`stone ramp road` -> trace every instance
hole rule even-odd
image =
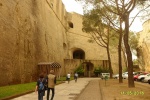
[[[99,80],[93,80],[91,81],[90,81],[86,88],[82,91],[82,93],[74,100],[102,100],[101,89],[100,88],[100,84]]]
[[[100,78],[79,78],[76,84],[74,80],[72,81],[70,81],[69,85],[67,82],[57,85],[56,84],[55,91],[55,95],[54,100],[74,100],[76,96],[77,97],[80,94],[83,89],[87,86],[91,89],[89,92],[93,92],[95,91],[96,92],[91,94],[94,96],[95,96],[94,98],[96,99],[79,99],[82,100],[99,100],[101,99],[97,99],[101,97],[95,97],[99,95],[97,93],[96,91],[99,91],[96,89],[97,83],[99,79],[100,81]],[[34,91],[33,93],[27,94],[10,100],[38,100],[37,95]],[[46,100],[46,96],[45,95],[43,100]],[[95,88],[92,88],[92,83],[95,87]],[[94,80],[91,82],[89,81],[92,81],[90,80]],[[88,85],[88,83],[90,82],[90,84]],[[96,81],[96,86],[95,84]],[[83,95],[85,96],[84,93]],[[94,91],[92,90],[94,89]],[[87,95],[89,95],[88,93]]]

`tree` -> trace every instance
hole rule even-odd
[[[120,22],[119,26],[120,24],[120,28],[118,29],[120,29],[119,34],[120,32],[119,36],[118,47],[118,57],[119,71],[119,83],[123,83],[122,72],[122,57],[121,53],[122,49],[122,41],[123,33],[122,24],[122,20],[123,19],[119,18]],[[125,57],[124,58],[125,60]]]
[[[145,9],[149,8],[150,5],[148,5],[147,4],[149,4],[149,1],[147,0],[76,0],[79,1],[84,1],[86,5],[87,4],[91,4],[92,5],[87,8],[91,7],[94,8],[94,5],[104,6],[107,10],[109,12],[116,14],[118,17],[119,20],[120,18],[123,23],[124,21],[124,25],[125,27],[123,33],[124,33],[123,36],[124,44],[126,52],[127,57],[128,69],[128,87],[135,87],[133,77],[133,67],[132,54],[130,49],[129,40],[128,41],[129,37],[129,28],[132,23],[129,23],[129,18],[130,14],[134,9],[136,7],[146,7],[141,9],[143,10],[141,10],[141,11],[147,13],[146,11],[148,11]],[[137,14],[133,19],[133,21],[130,22],[133,22],[134,20],[138,15],[140,13],[140,10],[138,14],[137,12]],[[147,2],[148,2],[148,3],[144,3]],[[147,5],[143,5],[145,4],[146,4]]]
[[[138,35],[133,32],[130,32],[129,37],[129,44],[131,48],[133,54],[137,56],[137,54],[138,42],[139,38]]]
[[[103,18],[105,17],[100,14],[102,14],[102,10],[103,10],[105,9],[100,10],[102,9],[95,8],[95,9],[89,11],[84,14],[83,19],[83,31],[90,34],[91,35],[93,40],[100,46],[106,48],[108,59],[109,67],[110,77],[112,78],[113,71],[112,68],[110,53],[110,45],[115,45],[116,43],[116,36],[115,32],[111,26],[111,24],[110,20],[109,20],[105,18]],[[112,16],[110,17],[115,19],[115,16]]]
[[[123,34],[123,31],[122,31],[122,19],[119,19],[116,17],[116,15],[108,11],[107,8],[104,7],[104,6],[100,6],[99,4],[96,4],[97,3],[97,1],[93,2],[95,5],[93,6],[93,8],[96,12],[95,14],[96,16],[101,16],[101,18],[99,17],[99,19],[102,19],[102,21],[100,21],[105,23],[105,26],[107,26],[107,27],[112,27],[109,30],[113,30],[113,33],[115,33],[115,34],[113,34],[114,35],[114,37],[112,37],[109,39],[111,42],[108,42],[107,44],[111,45],[112,46],[113,45],[114,47],[117,47],[117,45],[118,45],[118,55],[119,55],[119,77],[121,77],[119,78],[119,82],[122,83],[124,81],[122,80],[122,62],[121,62],[123,60],[121,59],[122,57],[121,56],[122,49],[121,48],[123,47],[121,45],[122,44],[122,34]],[[110,59],[110,55],[109,52],[108,52],[108,60],[110,61],[109,64],[111,64],[111,59]],[[86,9],[84,11],[86,14],[90,12],[88,12],[89,10]],[[109,48],[109,46],[108,46],[107,51],[108,51]],[[91,28],[86,28],[87,30]],[[114,40],[117,40],[115,41],[116,43],[114,43]],[[109,23],[109,25],[106,22],[108,22]],[[90,13],[90,14],[93,14],[93,13]],[[93,17],[93,18],[96,18],[96,17]],[[96,20],[93,20],[93,21],[96,21]],[[99,21],[96,22],[99,23]],[[120,27],[118,27],[118,24]],[[119,39],[116,39],[116,38],[119,38]],[[118,42],[119,42],[119,45],[118,45]],[[110,33],[107,35],[108,36]],[[91,4],[92,2],[90,2]],[[116,10],[115,8],[114,10]],[[116,41],[118,41],[117,43]],[[89,7],[89,6],[86,6]],[[111,44],[108,44],[111,43]],[[119,35],[119,34],[121,34]],[[112,66],[110,65],[110,66]],[[86,8],[86,7],[85,7]],[[112,8],[113,9],[113,8]],[[106,13],[107,12],[107,13]],[[84,14],[85,15],[85,14]],[[98,17],[97,17],[98,18]],[[85,21],[86,22],[86,21]],[[106,28],[106,27],[105,27]],[[119,40],[119,41],[118,41]],[[113,42],[112,41],[113,41]],[[112,43],[113,43],[113,44]],[[103,47],[103,46],[102,46]],[[109,50],[110,51],[110,50]],[[112,69],[112,68],[111,69]],[[112,76],[112,75],[111,75]]]

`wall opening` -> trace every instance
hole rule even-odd
[[[76,49],[73,53],[73,59],[85,59],[85,52],[83,50],[79,49],[77,51]]]
[[[68,22],[69,27],[72,28],[73,28],[73,23],[72,22]]]

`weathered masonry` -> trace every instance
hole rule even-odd
[[[61,66],[60,71],[60,75],[66,75],[67,71],[73,73],[73,70],[81,63],[84,65],[85,71],[84,75],[89,77],[93,75],[93,71],[95,67],[99,66],[108,67],[106,50],[95,43],[89,43],[88,40],[90,36],[82,31],[82,15],[75,13],[70,13],[66,12],[64,5],[61,0],[1,0],[0,3],[0,75],[1,77],[0,86],[5,85],[30,82],[37,80],[38,72],[38,64],[41,62],[58,62]],[[112,61],[114,71],[118,71],[117,64],[118,64],[117,57],[117,50],[112,47],[111,54]]]
[[[148,72],[150,72],[150,26],[149,28],[150,24],[150,20],[148,20],[144,22],[143,25],[143,30],[138,33],[140,38],[139,39],[138,51],[139,65],[141,70]]]

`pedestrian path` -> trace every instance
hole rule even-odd
[[[89,82],[89,83],[82,93],[78,96],[76,100],[102,100],[100,88],[100,84],[99,80],[93,80]]]
[[[87,87],[91,88],[92,88],[92,87],[95,83],[96,82],[96,85],[98,81],[96,81],[97,79],[98,80],[100,79],[98,78],[79,78],[77,82],[73,81],[75,80],[70,81],[69,85],[67,82],[57,85],[56,85],[55,89],[55,93],[54,100],[73,100],[76,96],[80,94],[83,89],[88,85],[89,81],[93,80],[95,80],[90,83],[91,84]],[[10,100],[38,100],[37,95],[34,91],[33,93],[27,94]],[[99,99],[77,99],[80,100],[101,100]],[[97,90],[95,86],[94,91],[98,91],[98,88]],[[44,96],[44,100],[46,100],[46,96]],[[91,91],[90,91],[91,93],[93,92]],[[87,95],[89,94],[84,94]],[[96,93],[95,95],[97,95]],[[98,98],[100,98],[99,96]]]

